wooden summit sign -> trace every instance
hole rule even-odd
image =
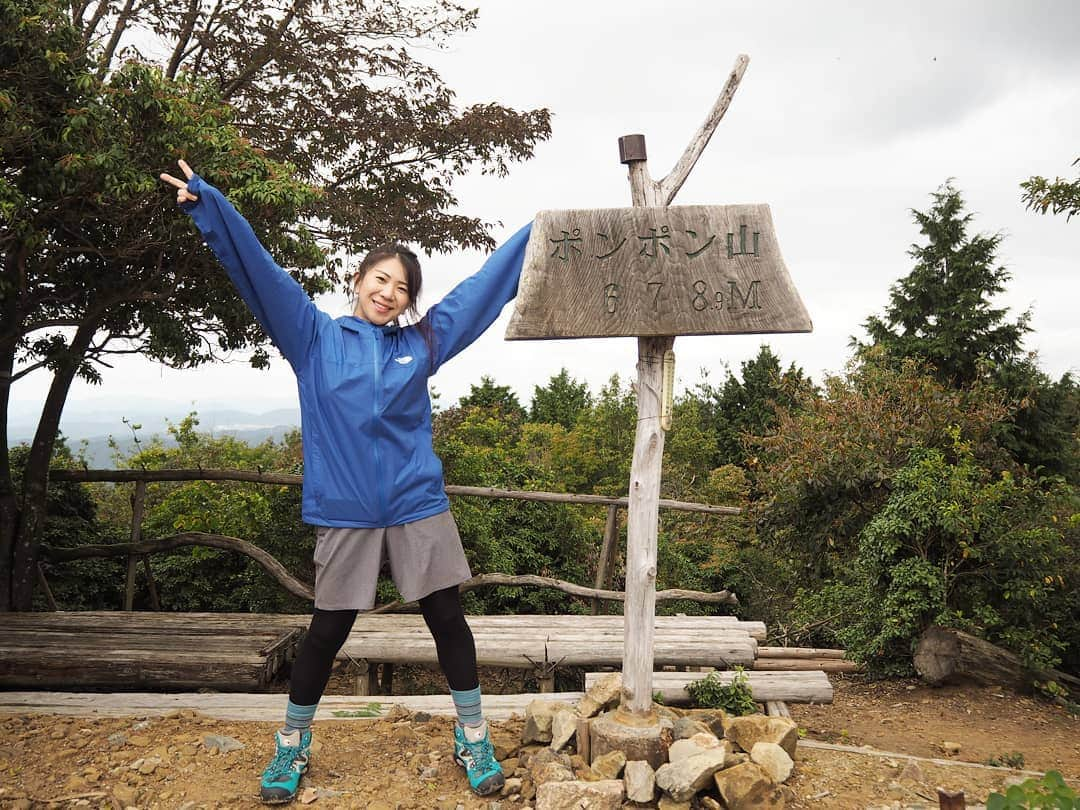
[[[810,317],[790,278],[778,245],[768,205],[644,207],[583,210],[542,211],[536,217],[526,251],[523,275],[506,339],[517,339],[809,332],[812,328]]]

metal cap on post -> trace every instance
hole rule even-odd
[[[647,160],[646,148],[644,135],[640,134],[631,134],[619,138],[619,144],[620,162],[624,164],[636,161],[642,161]]]

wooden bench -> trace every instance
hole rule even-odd
[[[782,702],[787,703],[832,703],[833,689],[825,672],[819,671],[783,672],[754,670],[745,672],[755,700],[760,703]],[[658,671],[653,674],[653,691],[661,693],[664,703],[670,705],[686,704],[690,701],[686,686],[692,682],[703,679],[711,674],[716,676],[725,684],[730,684],[736,673],[729,671],[721,671],[713,673],[700,673]],[[606,673],[586,673],[585,685],[586,691]]]
[[[556,668],[621,666],[623,655],[623,617],[580,615],[499,615],[467,617],[476,643],[478,665],[533,669],[543,692],[553,692]],[[436,647],[421,617],[413,614],[361,614],[338,657],[358,664],[357,695],[392,694],[393,664],[418,664],[437,667]],[[750,666],[755,659],[758,641],[765,638],[765,625],[760,622],[746,622],[724,616],[656,617],[653,657],[657,666],[672,665],[721,667]],[[378,678],[378,665],[383,669],[382,682]]]
[[[291,618],[245,614],[135,612],[61,611],[33,613],[6,613],[0,625],[0,687],[10,688],[207,689],[222,691],[255,691],[265,688],[295,652],[304,631]]]

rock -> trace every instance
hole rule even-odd
[[[148,747],[152,742],[151,738],[145,735],[134,734],[128,738],[128,742],[132,745],[138,747]]]
[[[750,753],[751,760],[762,768],[774,783],[779,784],[786,782],[791,775],[794,767],[794,762],[784,749],[775,743],[760,742],[754,745]]]
[[[116,732],[116,733],[109,735],[107,739],[108,744],[113,748],[118,748],[128,744],[128,737],[122,732]]]
[[[11,806],[12,810],[32,810],[33,806],[33,801],[23,798],[14,801]]]
[[[119,785],[113,788],[113,795],[120,805],[124,807],[136,805],[138,801],[138,790],[133,787],[126,785]]]
[[[622,772],[626,762],[626,755],[621,751],[611,751],[593,760],[592,765],[592,770],[603,779],[608,780],[613,780],[618,778]]]
[[[917,763],[913,761],[908,761],[899,772],[899,779],[905,779],[920,783],[925,781],[924,773]]]
[[[243,750],[246,746],[238,740],[224,735],[205,735],[203,738],[203,744],[206,749],[210,751],[217,751],[220,753],[227,753],[238,750]]]
[[[556,752],[549,748],[543,748],[530,756],[526,761],[527,768],[534,776],[546,766],[552,763],[556,763],[567,770],[572,770],[572,758],[568,755]]]
[[[948,741],[944,741],[941,746],[942,749],[947,756],[954,756],[960,753],[962,746],[958,743]]]
[[[419,779],[427,781],[432,781],[438,778],[439,769],[435,766],[429,766],[421,770],[419,774]]]
[[[522,779],[514,777],[510,777],[506,779],[500,795],[505,797],[520,793],[522,786]]]
[[[161,761],[155,757],[151,757],[143,760],[138,768],[138,772],[143,775],[149,775],[155,772],[157,768],[161,763]]]
[[[432,719],[432,715],[430,713],[422,711],[418,711],[413,714],[412,718],[414,722],[419,723],[427,723]]]
[[[520,760],[516,757],[510,757],[500,762],[500,764],[504,773],[512,775],[516,773],[520,765]]]
[[[557,762],[549,762],[539,769],[532,772],[534,780],[537,786],[543,785],[552,782],[575,781],[575,774],[567,767]]]
[[[732,745],[728,740],[720,741],[711,733],[695,735],[688,739],[676,740],[670,747],[668,753],[668,760],[672,763],[681,761],[691,756],[713,750],[723,750],[727,756],[732,753]]]
[[[551,724],[551,740],[550,747],[555,750],[559,750],[568,744],[571,738],[575,735],[578,717],[575,712],[568,710],[559,710],[554,714]]]
[[[65,784],[65,789],[69,792],[77,793],[84,791],[88,788],[88,784],[82,777],[72,774],[67,780]]]
[[[639,803],[651,803],[655,795],[655,772],[648,762],[641,760],[633,760],[625,764],[624,773],[624,782],[627,798],[631,801]]]
[[[604,709],[617,705],[621,696],[622,682],[621,672],[614,672],[600,679],[588,690],[583,698],[577,703],[577,713],[584,718],[593,717]]]
[[[567,703],[559,701],[549,701],[537,699],[530,702],[526,710],[526,722],[523,730],[522,741],[524,745],[533,742],[551,743],[552,739],[552,725],[555,714],[560,711],[573,711],[573,707]]]
[[[689,738],[695,734],[703,732],[711,733],[710,727],[703,722],[692,717],[685,716],[674,720],[673,731],[674,738],[676,741]]]
[[[730,719],[725,730],[725,737],[734,742],[745,752],[750,752],[757,742],[772,742],[780,745],[794,760],[798,736],[797,724],[788,717],[768,717],[758,714]]]
[[[711,797],[706,795],[699,796],[699,802],[701,806],[702,810],[723,810],[722,805]]]
[[[782,810],[784,803],[783,795],[764,771],[756,763],[748,762],[717,772],[714,777],[715,783],[728,810]]]
[[[656,785],[676,801],[688,801],[698,792],[710,784],[713,774],[724,767],[727,756],[727,748],[719,748],[689,756],[681,761],[664,763],[656,772]]]
[[[624,789],[622,780],[607,780],[595,782],[570,781],[566,782],[550,782],[539,786],[536,796],[536,810],[580,810],[584,808],[591,810],[619,810],[623,804]]]
[[[691,810],[693,804],[689,801],[677,801],[666,795],[662,795],[657,805],[658,810]]]

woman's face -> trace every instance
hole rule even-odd
[[[391,256],[372,265],[357,283],[356,288],[357,295],[354,315],[379,326],[392,322],[408,307],[410,300],[405,269],[398,256]]]

